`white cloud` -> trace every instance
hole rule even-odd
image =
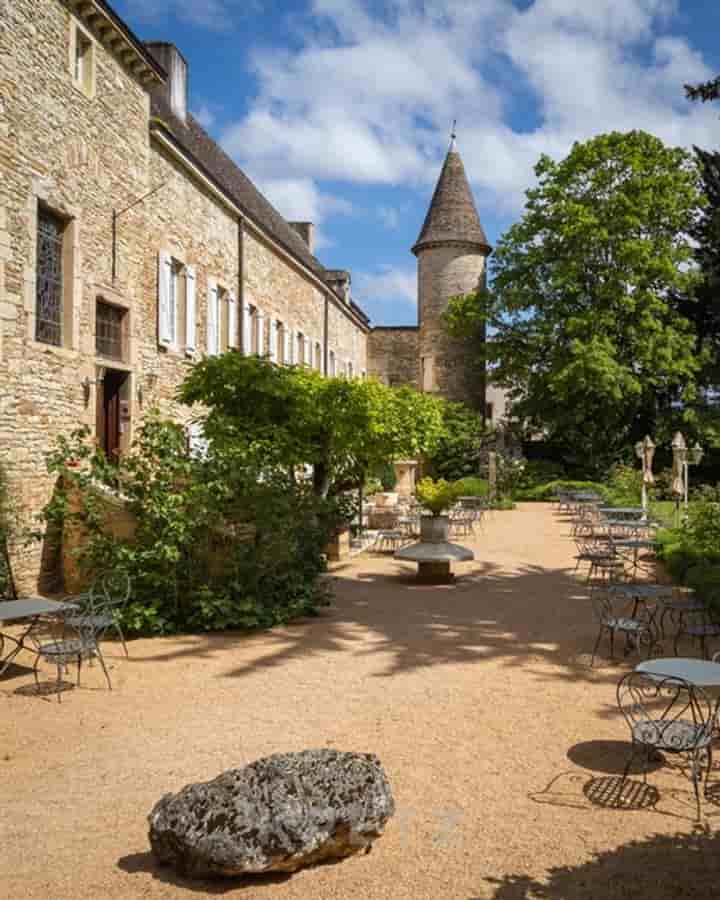
[[[377,216],[385,228],[389,230],[393,230],[397,229],[400,223],[400,212],[394,207],[382,205],[377,208]]]
[[[198,109],[192,111],[193,116],[204,129],[210,129],[214,123],[216,118],[215,115],[208,105],[203,103]]]
[[[375,272],[360,272],[353,275],[353,294],[361,304],[371,315],[373,321],[382,324],[385,320],[396,321],[398,317],[395,314],[400,306],[406,311],[415,310],[417,299],[417,278],[415,266],[398,267],[386,265],[379,267]]]
[[[537,0],[521,12],[510,0],[389,0],[380,7],[361,0],[314,0],[307,29],[298,33],[298,50],[256,53],[250,57],[261,88],[247,115],[227,128],[221,139],[227,150],[265,182],[288,181],[302,184],[308,198],[325,179],[356,184],[416,186],[426,193],[437,176],[452,118],[458,117],[459,146],[482,208],[501,214],[517,213],[533,178],[532,167],[542,152],[562,157],[574,142],[604,131],[643,128],[674,144],[712,146],[718,143],[718,118],[714,108],[686,102],[682,85],[712,75],[700,53],[672,29],[676,0]],[[516,117],[519,102],[536,114],[530,127]]]

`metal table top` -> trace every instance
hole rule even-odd
[[[644,516],[646,512],[642,507],[617,507],[601,506],[598,510],[602,513],[607,513],[629,515],[635,515]]]
[[[59,602],[38,597],[0,602],[0,622],[6,622],[19,619],[29,618],[35,616],[56,613],[75,608],[75,604]]]
[[[614,593],[623,594],[627,596],[641,598],[674,597],[674,586],[662,584],[629,584],[613,584],[609,586],[609,590]]]
[[[699,659],[691,658],[675,657],[671,658],[660,658],[643,661],[635,667],[635,671],[655,676],[677,677],[701,687],[720,687],[720,664]]]

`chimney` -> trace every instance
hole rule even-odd
[[[314,224],[311,222],[289,222],[290,226],[294,229],[307,245],[311,254],[314,253]]]
[[[187,115],[188,81],[188,71],[187,62],[174,44],[165,42],[145,42],[147,48],[167,73],[167,82],[155,89],[169,106],[173,114],[184,123]]]
[[[351,276],[349,271],[345,270],[325,270],[325,280],[341,296],[345,303],[349,305],[351,301]]]

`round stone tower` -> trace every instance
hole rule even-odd
[[[442,316],[451,297],[472,292],[484,283],[486,260],[491,251],[479,218],[461,158],[456,149],[454,134],[420,234],[412,250],[418,261],[419,381],[422,390],[438,394],[450,400],[463,402],[485,414],[485,376],[470,348],[464,341],[450,339],[443,330]]]

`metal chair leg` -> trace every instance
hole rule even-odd
[[[129,658],[129,654],[127,646],[125,640],[124,635],[120,626],[117,622],[114,622],[113,625],[120,638],[122,645],[126,658]]]
[[[110,679],[104,660],[103,656],[98,647],[95,652],[99,660],[106,678],[108,685],[108,689],[112,691],[112,687]]]

